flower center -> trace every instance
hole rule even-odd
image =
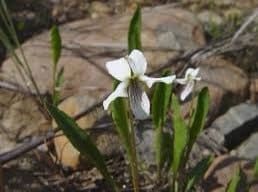
[[[193,80],[193,78],[191,74],[188,74],[186,78],[187,78],[187,81],[189,81]]]
[[[129,83],[129,85],[127,89],[128,94],[129,102],[131,109],[134,109],[139,103],[139,102],[141,99],[143,92],[143,88],[142,90],[141,83],[136,79],[131,79]]]

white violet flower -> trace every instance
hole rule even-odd
[[[177,79],[176,78],[176,82],[180,84],[186,85],[180,96],[181,101],[182,100],[185,100],[187,97],[192,91],[194,87],[195,83],[195,81],[200,81],[201,79],[201,77],[197,77],[198,74],[200,69],[199,68],[193,69],[195,68],[189,68],[186,70],[185,77],[180,79],[181,78]]]
[[[114,100],[119,97],[128,97],[131,109],[136,119],[145,119],[149,116],[150,112],[150,102],[146,93],[143,88],[144,83],[150,88],[154,83],[158,82],[162,82],[168,84],[172,83],[176,79],[175,75],[159,78],[154,78],[143,75],[146,71],[147,65],[147,61],[142,52],[138,50],[133,50],[130,55],[113,61],[107,62],[106,65],[109,74],[110,74],[116,79],[120,81],[116,89],[104,100],[103,105],[105,110],[107,110],[110,104]]]

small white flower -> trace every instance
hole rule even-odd
[[[107,110],[110,104],[114,100],[119,97],[128,97],[129,99],[130,106],[134,115],[136,119],[145,119],[149,116],[150,112],[150,102],[142,86],[142,83],[146,85],[150,88],[154,83],[158,82],[162,82],[168,84],[172,83],[176,77],[174,76],[176,75],[159,78],[152,78],[143,74],[146,72],[147,65],[147,61],[142,52],[138,50],[133,50],[129,56],[112,61],[106,63],[106,67],[109,73],[116,79],[120,81],[116,89],[104,100],[103,105],[105,110]]]
[[[198,74],[200,69],[199,68],[193,69],[195,68],[188,68],[185,74],[185,77],[180,79],[176,79],[176,82],[180,84],[186,85],[180,96],[181,101],[182,100],[185,100],[187,97],[192,91],[194,87],[195,81],[200,81],[201,79],[201,77],[197,77]]]

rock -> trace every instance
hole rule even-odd
[[[204,191],[215,192],[225,191],[228,184],[233,176],[236,172],[239,167],[240,167],[243,172],[243,178],[245,178],[248,183],[252,183],[250,185],[250,192],[254,192],[258,190],[258,186],[257,182],[255,182],[253,175],[253,169],[252,169],[254,165],[249,161],[241,159],[237,157],[227,155],[223,155],[216,158],[208,170],[205,175],[205,179],[203,183],[204,189]],[[242,188],[247,186],[240,185],[240,186],[237,191],[238,192],[239,192],[246,191]]]
[[[208,155],[212,155],[217,156],[225,152],[225,150],[223,146],[224,142],[224,135],[219,132],[218,130],[210,128],[211,129],[207,129],[200,134],[197,139],[190,154],[190,159],[188,162],[191,167],[192,167],[198,163],[201,159]],[[151,165],[155,164],[155,157],[154,138],[154,130],[155,129],[151,128],[151,124],[147,125],[146,124],[144,125],[140,125],[137,129],[137,150],[142,161],[147,165]],[[169,130],[170,130],[168,126],[167,128]],[[168,146],[166,147],[170,147],[172,146]]]
[[[202,84],[200,84],[200,87],[205,86],[205,84],[210,86],[211,97],[216,94],[219,95],[219,90],[223,92],[223,94],[221,94],[222,98],[216,98],[216,104],[221,106],[216,108],[222,111],[218,111],[218,113],[222,113],[226,111],[230,106],[235,105],[246,100],[248,94],[247,89],[248,91],[249,82],[247,74],[242,70],[234,65],[233,63],[218,56],[214,56],[201,61],[200,64],[201,69],[200,72],[202,79]],[[212,103],[211,107],[215,107]],[[215,86],[217,88],[211,88]],[[216,93],[213,93],[213,89],[214,91]],[[215,96],[214,99],[215,101]]]
[[[225,146],[231,149],[238,145],[239,144],[250,135],[253,131],[257,129],[258,119],[258,107],[255,105],[246,103],[242,103],[234,107],[230,108],[230,110],[223,115],[218,118],[212,123],[211,127],[218,129],[220,132],[224,134],[226,139]]]
[[[156,160],[155,159],[155,154],[154,141],[155,137],[154,135],[154,131],[151,124],[149,123],[142,125],[137,126],[136,133],[136,141],[137,151],[139,155],[138,158],[148,166],[153,165],[155,165]]]
[[[236,154],[240,157],[255,160],[258,156],[258,148],[257,150],[258,142],[258,133],[253,133],[250,137],[243,142],[236,150]],[[258,129],[257,125],[256,127],[256,131]]]
[[[6,131],[9,132],[9,138],[14,139],[18,140],[16,141],[21,141],[27,137],[39,132],[40,131],[40,127],[45,127],[46,123],[47,125],[47,120],[45,120],[45,118],[42,113],[39,113],[39,109],[37,105],[38,104],[32,103],[30,98],[24,98],[20,100],[18,99],[17,101],[13,100],[13,102],[9,107],[9,109],[5,111],[2,117],[2,121],[1,124]],[[27,123],[30,122],[30,124]],[[37,124],[37,126],[34,125]]]
[[[35,136],[45,131],[49,128],[49,124],[44,115],[40,110],[38,106],[35,102],[31,97],[25,97],[19,94],[5,91],[1,91],[0,102],[0,111],[1,116],[0,127],[1,127],[0,132],[0,138],[0,153],[2,153],[12,149],[19,143],[26,141],[26,139],[32,136]]]
[[[190,154],[190,159],[188,163],[192,167],[194,166],[205,157],[209,155],[219,156],[220,155],[226,152],[226,150],[223,146],[225,141],[224,135],[217,130],[212,128],[208,128],[203,131],[197,139],[195,144],[194,145],[191,153]]]
[[[0,134],[0,139],[1,143],[0,141],[1,144],[0,153],[3,153],[7,152],[17,146],[16,141],[13,140],[8,138],[8,134],[4,133],[4,131],[1,131]],[[1,128],[2,130],[2,127]]]

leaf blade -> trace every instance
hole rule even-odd
[[[236,192],[240,182],[241,178],[241,173],[239,168],[229,183],[227,187],[226,192]]]
[[[121,139],[124,143],[125,148],[129,159],[131,158],[131,154],[130,135],[131,124],[129,120],[129,114],[128,114],[126,102],[124,98],[117,98],[117,99],[113,101],[111,105],[112,117],[115,124],[116,129]],[[115,90],[115,88],[119,82],[114,80],[113,86]]]
[[[194,186],[203,176],[211,164],[213,160],[213,157],[211,156],[209,156],[204,158],[199,162],[198,162],[196,166],[190,172],[187,180],[186,189],[185,191],[190,191]]]
[[[55,24],[51,29],[51,47],[52,61],[54,65],[55,66],[56,66],[61,55],[62,46],[62,42],[58,27]]]
[[[105,178],[114,191],[118,191],[118,189],[112,178],[109,173],[104,160],[102,156],[99,151],[95,145],[91,140],[89,135],[88,135],[80,128],[79,127],[74,120],[63,112],[53,105],[46,103],[46,106],[50,114],[56,122],[59,128],[60,127],[61,128],[63,132],[72,144],[82,155],[86,155],[95,165]]]
[[[134,49],[142,50],[141,39],[141,10],[140,6],[137,6],[137,8],[130,22],[130,24],[128,34],[128,51],[129,53]]]
[[[181,115],[180,107],[179,102],[176,96],[174,94],[172,97],[172,103],[173,117],[172,115],[173,123],[173,156],[172,169],[174,172],[176,174],[181,164],[181,159],[185,151],[186,146],[188,141],[188,129]]]
[[[200,91],[200,92],[198,96],[197,106],[195,112],[193,116],[192,124],[190,130],[189,146],[190,148],[191,149],[199,134],[202,131],[205,124],[206,117],[208,113],[209,103],[209,92],[207,86]]]
[[[62,67],[58,73],[56,78],[55,80],[55,84],[53,96],[53,102],[56,106],[59,103],[60,99],[61,95],[60,97],[61,87],[64,82],[64,68]]]
[[[155,154],[156,158],[156,162],[159,170],[162,168],[165,161],[166,155],[164,154],[166,150],[164,149],[169,146],[167,145],[168,141],[163,132],[163,128],[166,121],[166,114],[168,110],[171,95],[172,91],[172,84],[166,85],[168,84],[161,83],[157,83],[155,87],[155,88],[152,100],[152,117],[155,127],[155,149],[156,153]],[[167,70],[163,72],[163,76],[171,75],[170,74],[170,72],[171,71]]]

